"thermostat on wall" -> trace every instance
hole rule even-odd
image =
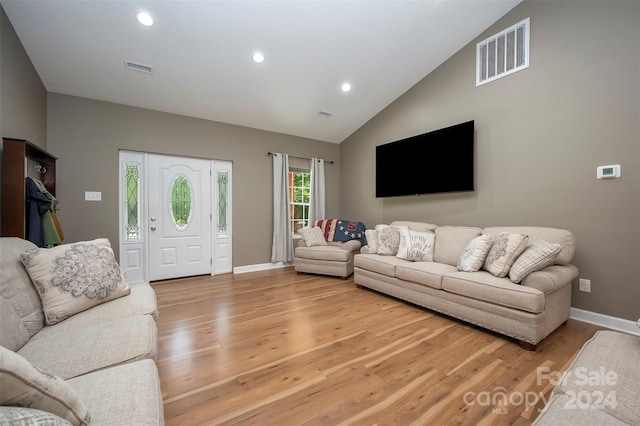
[[[609,165],[605,166],[597,166],[597,179],[619,178],[621,175],[621,165]]]

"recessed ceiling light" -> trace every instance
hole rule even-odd
[[[342,84],[341,89],[344,92],[349,92],[351,89],[352,88],[350,83],[346,82]]]
[[[146,26],[152,26],[154,22],[152,17],[146,12],[140,12],[137,14],[137,18],[140,23]]]
[[[253,60],[257,63],[262,63],[264,60],[265,59],[263,54],[259,52],[255,52],[253,56]]]

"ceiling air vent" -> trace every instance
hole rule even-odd
[[[318,116],[322,117],[327,118],[331,117],[332,114],[328,112],[324,111],[319,111],[318,114]]]
[[[150,74],[152,73],[153,67],[146,65],[136,63],[129,61],[125,61],[125,67],[130,70],[137,71]]]

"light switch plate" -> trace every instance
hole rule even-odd
[[[88,201],[101,201],[101,192],[90,191],[86,191],[85,194],[85,200]]]

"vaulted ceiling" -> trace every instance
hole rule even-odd
[[[342,141],[518,4],[522,0],[453,0],[407,1],[402,0],[284,1],[157,0],[153,1],[116,0],[0,0],[26,51],[48,91],[135,106],[337,143]],[[153,26],[144,26],[136,18],[139,11],[146,11],[154,20]],[[151,67],[151,74],[125,68],[125,61]],[[264,61],[258,64],[252,58],[255,52],[263,53]],[[342,92],[342,83],[350,83],[351,91]],[[475,78],[471,69],[468,78]]]

